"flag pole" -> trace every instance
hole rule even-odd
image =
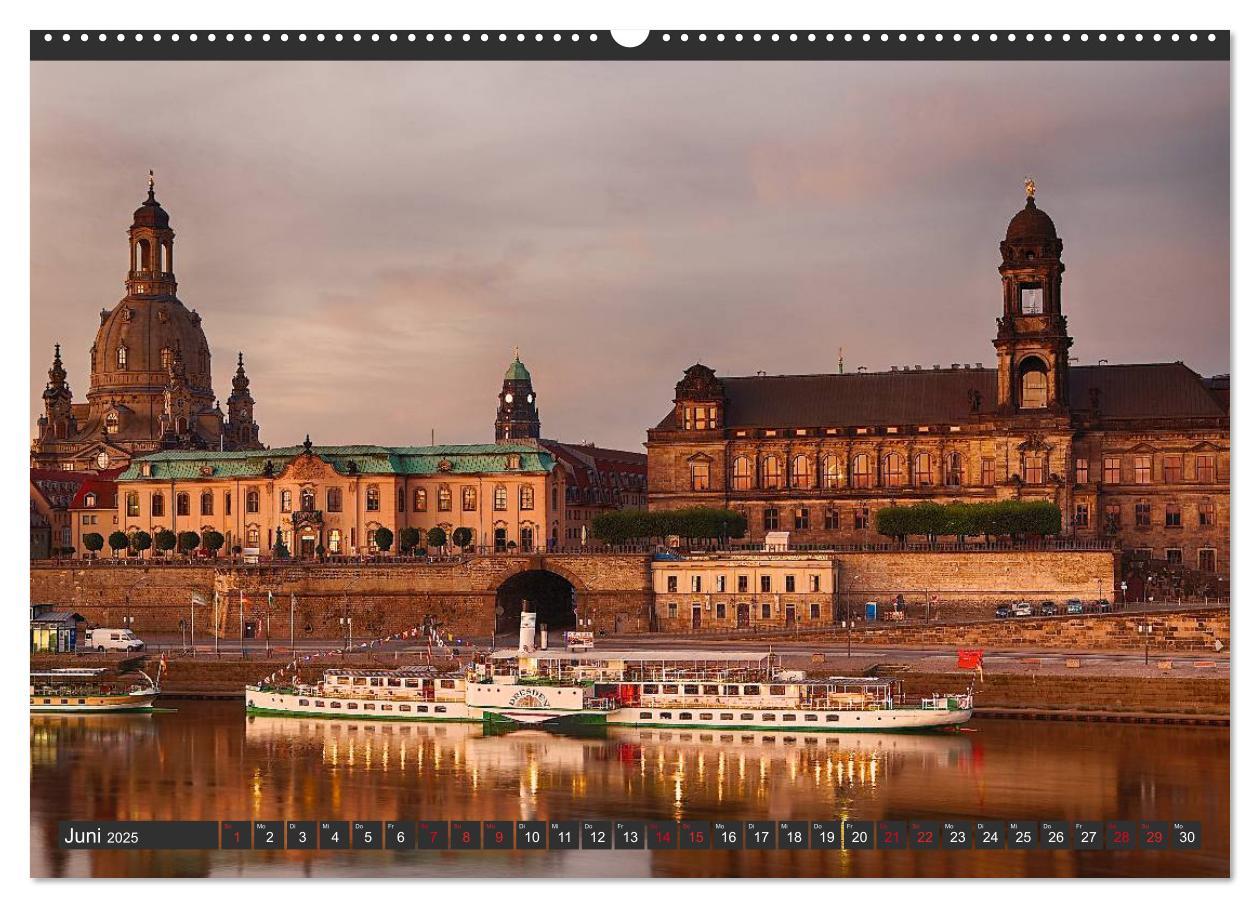
[[[290,646],[291,656],[295,648],[294,637],[294,620],[296,601],[296,594],[291,592],[290,625]]]
[[[216,657],[219,655],[220,617],[220,598],[218,588],[214,592],[213,624],[214,646],[214,653]]]

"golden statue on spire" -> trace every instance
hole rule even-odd
[[[148,188],[151,193],[154,189],[155,185],[154,172],[151,168],[148,173]]]
[[[1035,197],[1036,189],[1035,179],[1028,177],[1024,181],[1024,186],[1027,198],[1031,200]]]

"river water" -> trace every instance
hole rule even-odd
[[[813,736],[610,730],[601,738],[572,738],[532,730],[485,736],[480,727],[246,716],[238,703],[182,701],[176,711],[132,716],[31,716],[31,875],[61,877],[104,876],[270,877],[331,875],[362,876],[1223,876],[1229,873],[1229,738],[1227,729],[979,719],[959,733]],[[844,818],[870,820],[1199,820],[1203,847],[1194,851],[871,851],[240,852],[71,852],[57,849],[57,821],[65,819],[362,820],[426,819],[811,820]]]

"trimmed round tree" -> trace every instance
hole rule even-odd
[[[144,531],[136,531],[129,536],[129,548],[140,554],[153,547],[153,537],[148,533]]]
[[[197,548],[200,543],[200,537],[197,533],[190,531],[185,531],[178,534],[178,549],[182,554],[186,554],[190,553]]]
[[[394,541],[394,534],[388,527],[380,527],[375,532],[373,536],[374,541],[378,550],[387,553],[392,549]]]
[[[97,533],[88,533],[82,539],[83,545],[87,550],[93,553],[98,553],[104,548],[105,540],[101,534]],[[73,548],[70,552],[73,553]]]
[[[426,535],[426,539],[428,546],[435,548],[440,548],[446,545],[447,541],[447,536],[445,530],[440,527],[434,527],[429,529]]]
[[[216,556],[225,543],[225,537],[220,532],[213,530],[207,530],[201,534],[200,540],[201,546],[212,554]]]
[[[473,537],[473,531],[468,527],[461,527],[455,529],[452,534],[452,539],[453,543],[461,548],[461,550],[465,549],[471,544]]]
[[[410,526],[402,529],[399,534],[399,539],[400,549],[403,553],[410,554],[420,543],[421,535],[419,529]]]
[[[109,546],[116,557],[119,551],[127,549],[129,545],[129,541],[127,535],[121,531],[115,531],[110,534],[108,541]]]
[[[178,541],[175,533],[170,530],[161,530],[155,535],[154,540],[155,547],[158,552],[167,553],[172,551],[177,547]]]

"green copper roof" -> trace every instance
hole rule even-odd
[[[505,374],[505,380],[512,381],[531,381],[531,376],[527,369],[517,356],[509,366]]]
[[[417,475],[551,472],[555,464],[554,458],[547,452],[531,445],[487,444],[390,447],[368,445],[346,446],[313,446],[308,450],[343,475]],[[306,453],[307,447],[298,446],[253,451],[165,451],[134,459],[117,481],[160,479],[245,478],[265,476],[268,462],[272,463],[272,475],[279,475],[292,460]],[[519,466],[514,469],[508,466],[509,456],[519,456]],[[151,473],[146,477],[141,470],[147,465]]]

